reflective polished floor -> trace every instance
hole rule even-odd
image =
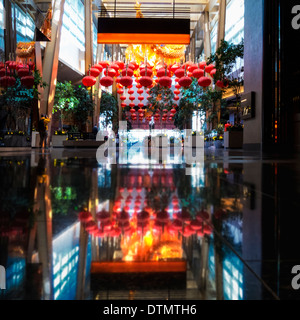
[[[131,149],[128,160],[115,163],[99,163],[96,158],[96,150],[80,149],[50,149],[45,151],[34,150],[30,153],[0,153],[0,264],[6,268],[6,290],[0,290],[0,299],[13,300],[33,299],[58,300],[140,300],[261,300],[300,299],[299,291],[292,289],[292,267],[300,264],[300,218],[300,160],[295,157],[281,157],[241,151],[206,150],[202,162],[190,165],[179,163],[172,154],[165,160],[151,159],[138,149]]]

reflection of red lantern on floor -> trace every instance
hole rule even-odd
[[[193,230],[198,231],[202,229],[203,225],[200,221],[196,220],[193,220],[190,225]]]
[[[198,212],[196,216],[197,220],[201,221],[205,221],[209,220],[209,213],[207,211],[203,210],[199,211],[201,212]]]
[[[86,223],[92,220],[93,219],[92,216],[91,212],[87,211],[83,211],[79,213],[79,220],[84,223]]]
[[[103,211],[98,212],[96,215],[97,220],[101,222],[101,223],[105,223],[109,222],[111,218],[109,212],[105,210],[101,210]]]

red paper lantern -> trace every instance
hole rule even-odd
[[[171,113],[174,114],[176,114],[177,110],[176,112],[176,109],[171,109]]]
[[[121,61],[118,61],[114,63],[118,65],[120,70],[124,69],[125,67],[125,63]]]
[[[171,68],[171,72],[174,74],[176,71],[177,70],[181,67],[177,64],[174,64]]]
[[[18,71],[18,73],[19,77],[23,77],[27,76],[32,75],[31,70],[30,72],[29,68],[25,67],[26,68],[20,68]]]
[[[216,74],[217,70],[215,69],[213,69],[210,73],[210,74],[212,77]]]
[[[15,70],[17,66],[16,61],[15,63],[14,61],[9,64],[9,69],[11,70]]]
[[[128,86],[132,85],[133,81],[133,79],[132,78],[128,76],[125,76],[120,79],[120,84],[124,86],[124,87],[128,87]]]
[[[117,74],[117,72],[118,72],[120,68],[118,64],[116,63],[112,63],[109,67],[115,70]]]
[[[121,107],[124,108],[128,107],[127,106],[127,104],[125,103],[121,103]]]
[[[91,76],[87,76],[82,79],[82,84],[86,87],[91,87],[95,85],[97,80],[96,79],[96,78]]]
[[[128,105],[132,108],[136,107],[135,106],[135,103],[131,103]]]
[[[195,69],[193,72],[193,77],[197,78],[198,79],[199,79],[204,76],[204,70],[200,69]]]
[[[128,76],[132,77],[134,75],[134,71],[132,69],[128,68],[126,70],[126,68],[122,70],[122,76]]]
[[[212,64],[209,65],[205,67],[205,71],[208,73],[211,73],[214,68],[215,70],[215,66]]]
[[[185,76],[185,70],[182,68],[178,69],[177,69],[175,73],[175,76],[180,79],[181,78]],[[178,81],[179,83],[179,80]]]
[[[134,95],[134,90],[130,89],[128,90],[128,94],[132,95],[133,93]]]
[[[89,75],[96,78],[100,75],[100,70],[99,72],[98,68],[90,68],[89,73]]]
[[[166,69],[164,68],[162,68],[158,70],[157,73],[157,77],[162,77],[166,76],[170,77],[171,75],[171,73],[168,69],[166,73]]]
[[[199,66],[200,70],[201,68],[203,71],[206,66],[207,65],[205,61],[201,62],[200,62]]]
[[[98,64],[102,66],[104,68],[108,67],[109,66],[109,62],[105,61],[100,61]]]
[[[94,65],[92,68],[94,68],[98,69],[100,73],[103,71],[103,67],[99,64]]]
[[[170,77],[166,76],[162,77],[161,77],[159,81],[159,84],[163,87],[168,87],[172,85],[172,79]]]
[[[126,96],[121,96],[120,99],[121,101],[125,101],[127,99]]]
[[[147,76],[144,76],[140,78],[139,82],[141,86],[146,87],[150,87],[148,86],[152,85],[153,81],[151,77]]]
[[[218,86],[220,88],[224,88],[224,84],[223,81],[219,80],[216,82],[216,86]]]
[[[189,66],[188,69],[189,72],[194,73],[192,72],[198,68],[198,65],[197,64],[193,64]]]
[[[34,85],[34,77],[32,76],[24,76],[26,77],[22,77],[21,80],[21,84],[28,89],[32,89]]]
[[[134,60],[134,62],[130,62],[128,65],[128,69],[129,68],[133,70],[137,70],[139,67],[139,66]]]
[[[180,90],[174,90],[174,94],[178,95],[182,92]]]
[[[198,84],[203,87],[207,87],[211,85],[211,81],[212,82],[210,78],[206,77],[202,77],[198,80]]]
[[[139,101],[143,101],[145,98],[143,96],[139,96],[138,99]]]
[[[188,87],[192,84],[192,79],[189,77],[183,77],[179,80],[179,84],[182,85],[180,86],[185,88]]]
[[[133,114],[135,113],[135,109],[131,108],[133,109],[130,109],[130,113]]]
[[[146,73],[146,69],[141,69],[140,74],[142,77],[146,77],[144,76],[151,77],[153,75],[153,71],[151,69],[147,69],[147,75]]]
[[[122,95],[124,92],[124,90],[122,89],[120,89],[116,92],[120,95]]]
[[[178,84],[176,84],[175,87],[176,89],[180,89],[182,87]]]
[[[109,67],[107,71],[107,68],[104,72],[104,75],[112,78],[116,76],[117,74],[118,73],[114,70],[116,69],[110,68]]]
[[[143,103],[139,103],[138,106],[139,108],[143,108],[144,106],[144,104]],[[144,110],[143,111],[144,113]]]
[[[139,94],[143,94],[144,92],[144,90],[142,89],[138,89],[137,92]]]
[[[6,75],[6,70],[7,69],[3,68],[1,69],[0,70],[0,77],[2,77]]]
[[[175,96],[174,99],[174,101],[179,101],[180,97],[179,96]]]
[[[135,99],[135,97],[134,96],[130,96],[129,99],[130,101],[134,101]]]
[[[107,77],[103,77],[100,81],[101,86],[107,87],[107,88],[111,86],[112,86],[114,81],[112,77],[106,76]]]

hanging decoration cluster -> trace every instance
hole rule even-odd
[[[25,63],[17,62],[13,60],[9,60],[4,63],[0,61],[0,87],[6,89],[10,87],[14,87],[16,83],[16,78],[20,78],[21,83],[24,87],[28,89],[32,89],[34,85],[34,77],[33,73],[35,68],[35,63],[30,60],[27,64],[27,60]]]
[[[129,107],[129,112],[126,119],[134,121],[145,121],[149,122],[153,120],[157,122],[172,122],[176,113],[177,103],[180,99],[181,90],[189,88],[192,83],[194,78],[198,79],[198,84],[205,89],[212,85],[213,79],[217,71],[213,64],[208,65],[205,61],[198,63],[188,62],[181,64],[177,62],[168,64],[162,61],[154,65],[145,59],[139,64],[135,61],[125,63],[121,61],[110,62],[106,61],[101,61],[89,68],[87,74],[82,81],[83,85],[87,87],[92,87],[96,84],[98,76],[100,85],[107,89],[116,83],[117,87],[117,92],[121,102],[122,109]],[[175,88],[172,95],[168,95],[168,99],[172,99],[170,106],[154,111],[151,102],[153,98],[150,94],[150,90],[158,85],[165,90],[173,90],[173,83]],[[216,82],[216,86],[222,88],[226,88],[226,81],[220,80]],[[147,96],[143,95],[146,92]]]

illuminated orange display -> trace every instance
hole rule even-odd
[[[152,43],[161,44],[165,44],[170,45],[174,44],[185,45],[190,45],[190,35],[184,34],[141,34],[137,33],[133,34],[127,33],[98,33],[98,43],[103,44],[154,44]]]

